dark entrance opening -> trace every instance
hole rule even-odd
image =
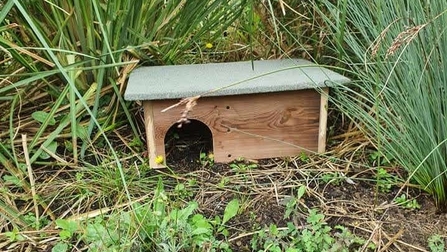
[[[205,153],[207,155],[213,151],[213,146],[212,133],[207,125],[198,120],[191,119],[189,123],[185,124],[184,123],[180,129],[177,124],[172,125],[167,132],[165,136],[165,141],[166,161],[168,166],[181,169],[184,168],[195,168],[200,167],[199,158],[201,153]]]

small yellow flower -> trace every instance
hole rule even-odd
[[[208,49],[209,49],[213,48],[213,44],[211,43],[206,43],[205,47]]]
[[[155,162],[155,163],[159,164],[163,164],[164,160],[164,157],[162,155],[158,155],[157,157],[156,155]]]

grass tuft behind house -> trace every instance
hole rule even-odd
[[[377,1],[363,5],[347,0],[334,5],[331,1],[322,1],[327,12],[320,10],[338,48],[341,63],[347,67],[346,71],[353,76],[354,80],[351,86],[342,86],[336,90],[334,102],[341,111],[354,120],[358,127],[368,135],[371,141],[380,153],[380,158],[388,162],[395,161],[408,171],[407,182],[413,181],[433,196],[439,211],[447,211],[447,105],[445,101],[447,96],[447,75],[443,72],[447,65],[445,43],[447,37],[443,24],[447,19],[447,4],[443,2],[425,2],[417,1],[411,4],[406,1]],[[339,27],[346,27],[345,31],[340,31]]]

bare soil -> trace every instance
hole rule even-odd
[[[382,192],[378,189],[374,176],[374,171],[354,163],[338,162],[326,157],[311,157],[304,161],[299,158],[289,159],[275,159],[255,161],[240,161],[248,163],[257,162],[257,168],[237,172],[227,164],[201,164],[198,159],[201,152],[207,153],[213,150],[210,136],[185,134],[178,131],[171,134],[176,137],[167,140],[167,162],[174,171],[186,179],[196,179],[200,188],[193,199],[200,203],[200,210],[208,216],[222,215],[227,202],[235,197],[244,198],[244,211],[230,222],[230,228],[232,247],[237,251],[250,251],[251,232],[260,228],[268,228],[271,223],[284,228],[289,221],[305,226],[306,217],[309,209],[317,209],[326,216],[326,222],[332,227],[339,225],[349,228],[352,233],[375,243],[378,251],[428,251],[427,239],[434,234],[442,235],[447,244],[447,213],[438,213],[431,197],[422,191],[411,186],[404,187],[398,184],[392,187],[389,192]],[[284,220],[284,215],[286,208],[284,202],[291,197],[300,185],[306,185],[308,189],[294,215]],[[394,198],[403,193],[415,200],[422,206],[418,209],[406,209],[393,203]],[[364,155],[366,148],[354,143],[349,148],[362,151],[351,156],[364,163]],[[324,182],[319,178],[326,173],[342,175],[342,179]],[[398,177],[405,173],[400,168],[388,167],[390,174]],[[218,186],[225,178],[227,182],[224,187]]]

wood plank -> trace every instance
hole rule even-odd
[[[329,88],[323,88],[322,91],[321,95],[320,110],[319,128],[318,141],[318,153],[324,153],[326,148],[326,144],[327,124],[327,119],[328,111],[327,113],[328,106]]]
[[[198,104],[190,114],[190,118],[199,120],[209,127],[213,136],[214,157],[216,162],[228,162],[240,157],[255,159],[274,157],[279,157],[299,155],[303,151],[318,151],[320,130],[319,125],[320,120],[321,104],[320,94],[313,90],[294,91],[217,97],[205,97],[198,100]],[[163,109],[177,102],[177,100],[161,100],[152,102],[152,112],[155,119],[153,133],[156,151],[156,155],[164,155],[164,139],[167,131],[179,118],[183,108],[179,107],[160,113]]]
[[[150,167],[155,168],[159,168],[164,167],[164,164],[157,164],[155,161],[158,154],[158,152],[160,149],[164,158],[164,148],[165,147],[157,145],[159,146],[157,147],[155,131],[155,125],[153,109],[153,102],[149,101],[144,101],[143,103],[144,113],[145,129],[146,133],[147,149],[150,163]]]

